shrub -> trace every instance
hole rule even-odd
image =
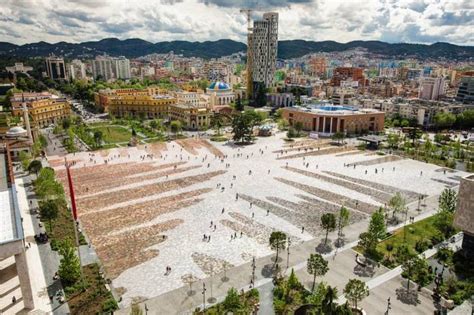
[[[110,298],[104,302],[102,306],[102,311],[105,313],[112,313],[113,311],[118,309],[118,306],[114,298]]]
[[[415,245],[415,250],[419,253],[421,253],[427,250],[432,243],[431,242],[431,241],[425,238],[421,238],[423,239],[418,240]]]

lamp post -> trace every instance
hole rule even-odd
[[[210,279],[210,296],[208,300],[209,303],[213,303],[217,300],[213,297],[213,266],[211,266],[210,270],[211,274]]]
[[[288,241],[287,256],[287,270],[289,267],[289,263],[290,249],[291,243],[291,239],[289,236]]]
[[[203,283],[202,296],[203,294],[203,314],[204,314],[206,307],[206,301],[205,294],[206,292],[205,283]]]
[[[255,279],[256,262],[255,256],[254,258],[253,256],[252,263],[252,277],[251,284],[252,288],[254,287]]]

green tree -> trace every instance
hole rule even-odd
[[[410,129],[408,133],[408,138],[412,140],[412,144],[415,145],[415,141],[421,138],[422,136],[422,131],[416,126]]]
[[[472,110],[467,110],[457,116],[457,120],[456,122],[458,126],[462,129],[468,130],[474,127],[474,110],[470,109]]]
[[[425,286],[429,284],[433,280],[434,276],[432,272],[430,272],[429,266],[426,259],[421,258],[417,255],[413,255],[410,259],[404,261],[402,265],[402,276],[413,281],[421,286]],[[407,281],[407,290],[409,290],[409,281]]]
[[[240,94],[237,94],[237,98],[235,104],[235,110],[241,112],[244,110],[244,106],[243,106]]]
[[[364,256],[372,257],[376,255],[377,238],[372,233],[366,232],[364,232],[359,235],[359,241],[358,245],[362,247],[364,252]]]
[[[321,216],[321,227],[326,231],[324,244],[326,245],[327,243],[328,236],[329,232],[335,230],[336,226],[336,218],[334,214],[332,213],[326,213]]]
[[[42,169],[42,165],[41,161],[37,160],[32,160],[28,167],[28,171],[31,172],[36,173],[34,174],[38,175],[38,172]]]
[[[445,113],[437,113],[434,117],[434,122],[436,127],[440,129],[447,128],[451,127],[456,121],[456,117],[454,114],[447,112]]]
[[[239,312],[242,308],[242,304],[240,300],[239,294],[235,288],[230,288],[228,291],[224,301],[223,302],[224,309],[226,312],[231,312],[235,314],[239,313]]]
[[[325,296],[322,302],[322,306],[323,314],[327,314],[330,315],[334,314],[338,314],[337,309],[337,303],[333,302],[338,299],[338,291],[336,287],[327,286],[327,290]]]
[[[439,210],[442,211],[447,211],[451,213],[454,213],[456,209],[457,201],[457,194],[455,190],[449,188],[445,188],[447,189],[444,189],[439,198]]]
[[[22,151],[20,151],[19,156],[20,161],[23,169],[26,170],[27,170],[29,165],[30,165],[31,161],[31,156],[28,152]]]
[[[173,132],[176,139],[178,133],[180,133],[182,129],[182,123],[180,121],[176,120],[172,121],[171,120],[170,126],[171,132]]]
[[[337,223],[338,231],[338,238],[339,240],[342,238],[343,232],[343,228],[349,224],[350,213],[348,209],[346,207],[342,206],[341,205],[338,216],[338,225]]]
[[[400,136],[398,134],[394,133],[390,133],[387,138],[387,143],[388,141],[389,146],[391,149],[398,148],[398,146],[400,142]]]
[[[396,218],[396,214],[398,213],[406,210],[406,201],[398,191],[389,201],[388,205],[392,210],[392,219],[394,219]]]
[[[95,131],[94,131],[93,135],[94,141],[97,147],[100,147],[102,143],[103,138],[103,134],[102,131],[98,130],[97,130]]]
[[[333,139],[331,140],[337,141],[338,145],[342,140],[343,142],[344,137],[344,133],[340,132],[337,132],[333,134],[331,138]]]
[[[222,116],[218,114],[214,114],[211,119],[211,126],[216,129],[217,133],[217,135],[221,135],[221,128],[222,128],[224,123],[223,120]]]
[[[280,231],[275,231],[271,233],[269,240],[269,244],[272,250],[276,250],[275,264],[278,261],[279,251],[285,249],[286,247],[287,235],[284,233]]]
[[[80,262],[76,254],[75,249],[68,240],[63,242],[59,249],[59,252],[61,256],[60,263],[58,271],[58,274],[62,280],[67,285],[71,285],[75,283],[79,280],[80,276]]]
[[[287,284],[289,289],[298,289],[301,285],[295,273],[293,267],[290,274],[290,276],[288,277]]]
[[[369,225],[368,232],[372,234],[377,241],[379,241],[385,237],[387,233],[385,222],[385,217],[383,208],[379,208],[378,210],[374,212],[371,216],[371,219]]]
[[[328,264],[328,263],[321,255],[316,253],[317,254],[310,254],[310,256],[307,261],[307,270],[309,274],[313,275],[312,293],[314,291],[316,278],[318,276],[322,276],[326,274],[329,269]]]
[[[443,235],[446,238],[450,237],[454,232],[455,230],[453,226],[454,217],[454,213],[451,212],[446,210],[439,210],[437,214],[435,216],[434,225]]]
[[[40,214],[41,218],[48,221],[49,223],[50,230],[52,231],[52,221],[56,219],[57,218],[59,213],[58,204],[55,200],[48,200],[40,202],[39,209]]]
[[[348,301],[352,302],[355,308],[357,308],[357,306],[358,302],[362,300],[369,295],[369,289],[367,285],[362,281],[358,279],[350,279],[348,283],[346,285],[343,292]]]
[[[301,121],[297,121],[294,126],[294,128],[296,132],[296,136],[300,138],[301,132],[303,129],[303,123]]]
[[[256,91],[255,104],[258,107],[262,107],[266,106],[267,102],[266,91],[265,85],[263,83],[259,83]]]
[[[253,137],[253,130],[256,125],[260,124],[263,118],[260,114],[253,110],[246,110],[244,112],[234,116],[232,123],[232,129],[233,137],[234,141],[241,142],[239,141],[251,142]]]
[[[65,130],[69,129],[70,125],[71,127],[71,122],[70,118],[65,118],[61,121],[62,127]]]

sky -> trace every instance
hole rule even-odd
[[[230,39],[246,42],[246,17],[238,11],[242,8],[251,8],[255,10],[253,16],[258,19],[264,11],[274,11],[279,13],[279,40],[301,39],[318,41],[329,40],[344,42],[355,40],[379,40],[394,43],[402,42],[415,43],[432,43],[441,41],[461,45],[474,45],[474,0],[1,0],[0,9],[0,41],[22,44],[41,41],[53,43],[63,41],[75,43],[113,37],[121,39],[140,38],[154,43],[175,40],[202,41],[222,39]]]

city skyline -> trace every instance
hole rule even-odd
[[[249,7],[255,10],[254,17],[261,15],[265,10],[278,12],[280,21],[279,40],[301,39],[317,41],[330,40],[341,42],[348,42],[354,40],[377,40],[393,43],[401,42],[421,43],[447,42],[459,45],[473,45],[474,6],[468,1],[392,1],[380,0],[360,1],[288,0],[233,1],[223,0],[151,0],[140,2],[140,6],[130,1],[115,0],[103,1],[90,0],[74,1],[62,1],[52,0],[37,2],[33,0],[7,1],[0,9],[0,41],[21,44],[43,41],[54,43],[62,41],[75,43],[113,37],[121,39],[140,38],[154,43],[175,40],[204,41],[222,39],[231,39],[246,43],[246,18],[238,9]]]

